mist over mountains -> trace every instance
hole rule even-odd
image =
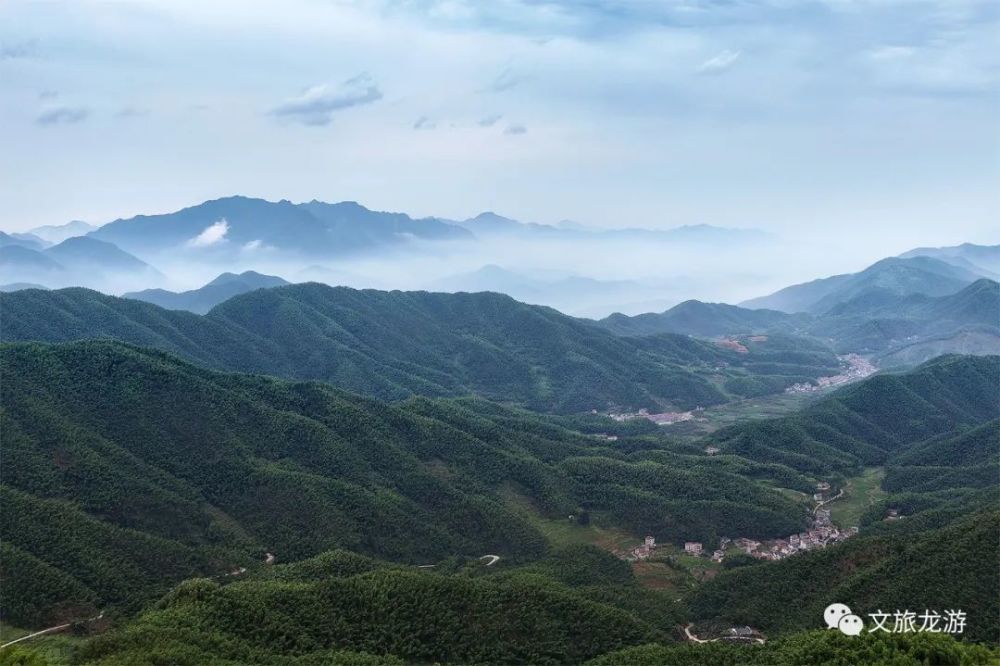
[[[762,265],[780,254],[780,239],[754,231],[695,226],[662,231],[526,224],[489,212],[461,222],[373,211],[351,202],[292,204],[235,197],[168,214],[131,218],[52,243],[41,234],[0,235],[0,351],[4,461],[19,472],[0,483],[4,567],[12,573],[2,619],[30,628],[113,613],[113,629],[81,644],[77,662],[125,659],[150,664],[151,648],[171,663],[209,663],[238,654],[247,663],[282,663],[280,637],[309,633],[311,664],[361,656],[455,661],[572,663],[599,655],[630,665],[638,649],[656,663],[703,663],[704,650],[675,660],[683,626],[717,635],[733,624],[767,632],[767,649],[801,660],[803,643],[826,655],[828,635],[807,633],[834,595],[872,605],[959,602],[980,618],[996,617],[994,559],[979,552],[996,527],[1000,293],[995,246],[919,248],[847,273],[796,284],[735,304],[679,297],[752,282],[744,255]],[[488,641],[466,639],[457,621],[471,608],[487,618]],[[846,493],[858,508],[834,521],[819,508]],[[994,619],[970,627],[970,640],[991,640]],[[955,593],[940,570],[952,564],[961,570],[961,591]],[[861,480],[875,475],[878,500],[859,497]],[[733,539],[772,544],[749,555]],[[686,552],[690,543],[713,551],[712,560]],[[531,616],[512,640],[509,619]],[[313,617],[336,617],[336,634]],[[651,537],[658,551],[631,545]],[[272,623],[271,608],[288,608]]]
[[[358,288],[447,290],[454,291],[494,290],[580,316],[604,316],[615,310],[636,313],[663,308],[693,295],[729,297],[735,285],[738,295],[750,295],[753,283],[774,280],[765,262],[751,259],[759,253],[777,252],[780,238],[758,230],[725,228],[704,224],[684,225],[663,229],[602,229],[563,221],[554,225],[524,222],[489,212],[460,220],[372,210],[355,202],[328,203],[316,200],[300,203],[234,196],[208,201],[173,212],[117,219],[97,228],[82,222],[36,228],[28,233],[3,235],[0,246],[14,245],[43,253],[54,243],[76,235],[110,244],[157,269],[122,281],[116,270],[97,272],[51,264],[20,251],[8,251],[0,269],[0,283],[34,282],[49,287],[86,286],[114,294],[155,288],[178,292],[199,288],[221,273],[251,271],[280,276],[291,282],[315,280]]]

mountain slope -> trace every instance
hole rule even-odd
[[[872,290],[883,290],[897,295],[920,294],[940,296],[957,292],[968,284],[983,276],[936,259],[921,256],[909,258],[887,258],[875,263],[859,273],[835,276],[784,288],[773,294],[739,303],[744,308],[765,308],[788,312],[801,312],[824,313],[839,304],[858,297]]]
[[[546,411],[577,412],[616,407],[689,408],[721,402],[728,398],[717,386],[718,378],[768,376],[774,392],[792,383],[835,372],[837,361],[828,350],[810,355],[808,364],[757,364],[756,353],[743,354],[682,336],[664,335],[642,340],[621,338],[548,308],[526,305],[499,294],[438,294],[422,292],[383,292],[303,284],[249,292],[224,302],[202,317],[75,289],[46,293],[31,291],[0,295],[0,306],[11,315],[0,336],[7,341],[37,340],[55,342],[105,336],[166,350],[215,368],[325,381],[344,388],[389,399],[400,399],[412,394],[441,396],[473,393]]]
[[[741,455],[760,462],[780,463],[808,473],[819,474],[855,469],[863,465],[879,464],[928,439],[942,435],[962,426],[978,426],[996,418],[1000,405],[1000,356],[945,356],[926,363],[907,373],[876,375],[858,384],[846,387],[791,416],[736,425],[713,433],[711,440],[724,451]]]
[[[629,317],[617,314],[600,321],[599,325],[620,335],[646,335],[669,332],[710,337],[793,332],[797,335],[826,341],[839,353],[873,354],[885,367],[915,365],[939,355],[950,353],[973,354],[1000,354],[1000,284],[983,277],[955,293],[937,297],[916,293],[902,296],[886,288],[871,288],[848,300],[839,303],[822,314],[790,314],[769,310],[752,310],[736,306],[687,301],[663,313],[653,313]]]
[[[435,220],[414,220],[405,215],[372,211],[352,202],[331,204],[315,201],[304,204],[294,204],[286,200],[275,202],[239,196],[233,196],[209,201],[171,213],[115,220],[90,233],[91,237],[113,242],[131,251],[150,253],[171,251],[234,252],[247,248],[266,248],[305,255],[328,255],[399,243],[413,237],[433,239],[470,237],[466,231]]]
[[[13,235],[0,231],[0,247],[13,246],[20,246],[31,250],[40,251],[44,249],[45,243],[41,239],[28,234],[19,234]]]
[[[947,247],[928,247],[918,248],[899,255],[903,258],[922,256],[930,257],[944,261],[948,263],[980,273],[992,279],[1000,279],[1000,245],[978,245],[970,243],[965,243],[957,246]]]
[[[148,264],[111,243],[105,242],[86,236],[70,238],[45,250],[45,254],[71,270],[82,270],[99,269],[106,272],[140,272],[153,270]]]
[[[693,619],[748,624],[771,633],[815,628],[821,621],[824,608],[831,603],[845,603],[869,623],[868,613],[909,609],[919,614],[928,608],[943,614],[946,609],[963,609],[970,619],[963,638],[992,642],[1000,629],[1000,587],[996,573],[997,560],[996,535],[1000,530],[1000,512],[987,510],[965,516],[945,527],[915,531],[902,521],[875,535],[856,537],[836,546],[770,563],[756,564],[725,572],[700,587],[686,599]]]
[[[65,271],[65,267],[42,251],[34,250],[19,244],[0,245],[0,274],[6,279],[14,280],[28,275],[33,276],[38,275],[57,274]]]
[[[50,243],[59,243],[69,238],[77,236],[82,236],[96,229],[97,227],[88,223],[79,220],[75,220],[62,225],[45,225],[31,229],[30,232]]]
[[[725,461],[693,460],[670,466],[635,457],[547,418],[478,401],[412,400],[396,406],[352,395],[315,383],[291,383],[255,376],[221,374],[197,368],[165,354],[108,342],[91,341],[58,345],[10,344],[0,346],[0,434],[6,473],[0,539],[14,556],[4,560],[5,576],[20,579],[29,569],[38,572],[21,598],[5,595],[4,620],[34,626],[59,617],[60,609],[33,599],[58,599],[70,605],[130,608],[187,576],[222,574],[263,560],[265,551],[291,562],[337,547],[416,564],[489,553],[516,560],[537,558],[545,548],[544,536],[507,500],[514,489],[537,513],[559,520],[585,504],[613,524],[679,543],[706,530],[777,536],[800,528],[805,522],[804,510],[782,494],[726,469]]]
[[[621,335],[648,335],[666,332],[696,336],[707,337],[745,333],[760,333],[784,331],[790,332],[807,324],[811,318],[801,315],[792,315],[775,310],[751,309],[720,303],[707,303],[695,300],[688,300],[662,313],[648,313],[630,317],[616,313],[600,321],[601,326]]]
[[[224,273],[199,289],[182,292],[175,292],[159,289],[152,289],[126,293],[121,297],[144,301],[171,310],[185,310],[199,314],[204,314],[220,303],[234,296],[258,289],[288,285],[290,283],[279,277],[264,275],[250,270],[240,274]]]

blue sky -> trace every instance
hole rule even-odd
[[[994,241],[1000,186],[1000,49],[1000,3],[968,0],[662,0],[490,0],[298,0],[251,2],[190,0],[44,1],[6,0],[0,11],[0,229],[17,230],[80,218],[99,222],[143,212],[159,212],[234,193],[277,199],[357,200],[373,208],[465,218],[487,208],[526,220],[550,222],[568,218],[595,225],[664,227],[696,223],[763,228],[788,234],[818,229],[891,237],[905,234],[909,244]]]

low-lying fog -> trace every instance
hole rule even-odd
[[[913,245],[885,248],[869,247],[851,240],[814,242],[774,237],[768,240],[722,247],[691,243],[665,243],[630,240],[492,237],[472,242],[410,242],[388,251],[320,261],[291,257],[265,248],[234,253],[223,259],[183,252],[141,257],[167,276],[161,283],[139,285],[131,278],[103,286],[114,294],[156,286],[176,291],[198,288],[222,273],[253,270],[298,282],[311,281],[361,288],[444,291],[501,291],[525,302],[549,305],[571,315],[600,318],[616,311],[628,314],[664,310],[686,299],[736,303],[798,282],[861,269],[883,257],[910,249]]]

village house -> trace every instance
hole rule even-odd
[[[687,554],[698,556],[702,555],[703,546],[701,542],[686,542],[684,545],[684,549]]]
[[[725,554],[723,550],[715,550],[711,558],[713,562],[721,562],[724,558]]]
[[[716,447],[712,446],[707,446],[704,451],[707,455],[712,456],[717,455],[720,451],[720,449]]]

